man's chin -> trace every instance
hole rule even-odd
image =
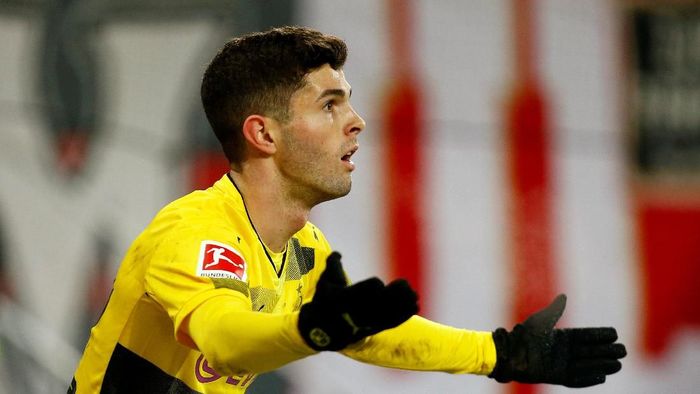
[[[328,201],[340,198],[345,196],[349,194],[351,190],[352,183],[350,182],[346,185],[336,185],[339,186],[330,190],[326,190],[324,194],[323,192],[315,205]]]

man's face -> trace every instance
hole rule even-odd
[[[351,186],[351,172],[356,168],[350,157],[358,148],[357,136],[365,128],[365,122],[354,110],[349,102],[351,90],[342,70],[334,70],[327,64],[305,76],[306,85],[294,93],[290,100],[290,108],[291,119],[282,127],[275,159],[291,193],[296,198],[300,198],[312,206],[324,201],[340,197],[349,193]]]

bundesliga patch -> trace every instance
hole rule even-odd
[[[201,245],[197,274],[199,276],[214,278],[222,278],[237,279],[243,281],[247,280],[246,264],[240,253],[230,246],[219,242],[208,240],[204,240]]]

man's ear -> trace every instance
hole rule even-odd
[[[250,115],[244,120],[242,129],[244,137],[248,143],[254,150],[267,155],[275,153],[276,147],[271,128],[277,127],[277,123],[271,118],[260,115]]]

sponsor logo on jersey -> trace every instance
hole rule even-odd
[[[194,373],[197,380],[202,383],[210,383],[222,378],[222,375],[218,374],[214,369],[210,367],[203,355],[200,355],[196,362]],[[236,386],[244,387],[252,382],[257,375],[254,373],[241,374],[243,375],[228,376],[225,383]]]
[[[200,276],[214,278],[225,278],[236,279],[244,281],[247,279],[246,264],[240,253],[230,246],[219,242],[206,240],[201,243],[199,262],[197,269],[197,275]]]

